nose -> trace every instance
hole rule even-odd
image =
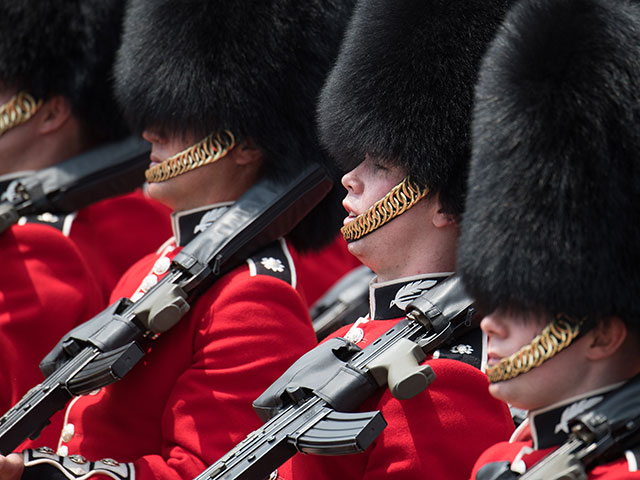
[[[492,313],[484,317],[480,323],[480,327],[483,332],[489,336],[498,337],[505,337],[507,332],[507,328],[506,324],[498,313],[492,311]]]
[[[362,193],[363,187],[363,183],[358,176],[355,168],[347,173],[342,177],[341,182],[344,187],[349,193],[353,193],[358,194]]]
[[[153,144],[159,144],[167,142],[165,138],[161,133],[156,131],[152,129],[145,129],[142,133],[142,137],[147,141]]]

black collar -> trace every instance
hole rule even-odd
[[[530,411],[529,416],[530,428],[533,441],[533,448],[537,450],[548,448],[562,444],[568,439],[569,433],[568,421],[587,410],[592,408],[598,404],[623,384],[618,383],[578,396],[542,409]]]
[[[178,212],[174,212],[171,216],[172,227],[177,246],[184,246],[194,238],[217,220],[220,216],[226,212],[233,202],[226,202],[197,208],[190,210]]]
[[[451,275],[451,273],[432,273],[403,278],[386,282],[377,283],[375,277],[370,284],[370,318],[376,320],[385,320],[398,318],[404,316],[406,306],[413,300],[431,288],[439,282]]]

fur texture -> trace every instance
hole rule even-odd
[[[116,65],[118,98],[130,126],[139,133],[149,126],[172,134],[189,132],[201,137],[222,129],[230,129],[238,139],[250,138],[264,151],[265,175],[277,177],[295,171],[308,162],[317,162],[331,168],[328,158],[319,146],[315,125],[315,108],[319,92],[334,61],[355,0],[131,0],[126,16],[123,42]],[[344,213],[339,202],[341,188],[338,184],[334,190],[292,233],[291,237],[298,250],[317,249],[331,241],[338,232]]]
[[[640,227],[640,161],[640,7],[626,0],[527,0],[514,7],[484,61],[477,90],[473,129],[473,156],[457,266],[470,290],[490,309],[502,307],[581,316],[618,315],[630,321],[640,315]]]
[[[472,109],[473,89],[482,56],[506,12],[509,0],[370,0],[358,3],[337,63],[322,93],[318,113],[321,137],[324,145],[347,171],[364,160],[367,154],[405,167],[418,182],[441,194],[441,199],[448,212],[458,214],[462,211],[464,185],[470,154],[470,122]]]
[[[126,133],[112,93],[112,68],[115,55],[120,39],[124,0],[0,0],[0,85],[25,91],[40,99],[47,99],[54,95],[62,95],[70,101],[73,112],[83,123],[89,135],[97,142],[116,139]]]

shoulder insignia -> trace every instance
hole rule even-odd
[[[437,355],[434,355],[434,358],[458,360],[480,369],[482,365],[484,343],[482,331],[478,328],[474,328],[460,337],[454,340],[450,343],[442,346],[439,350]]]
[[[295,288],[296,284],[296,273],[291,256],[285,241],[282,238],[257,252],[247,259],[251,276],[260,275],[267,275],[278,278],[290,284]]]
[[[73,222],[75,218],[76,214],[75,212],[70,214],[57,214],[46,212],[45,213],[30,215],[21,217],[18,221],[18,225],[32,224],[37,223],[50,226],[60,231],[66,236],[68,236]]]

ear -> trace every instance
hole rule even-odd
[[[38,113],[38,132],[41,134],[48,134],[59,130],[71,118],[72,114],[71,106],[67,99],[60,95],[56,95],[47,100],[43,105]]]
[[[591,337],[589,344],[586,348],[586,357],[590,360],[599,360],[609,358],[618,351],[628,336],[628,331],[624,322],[619,317],[611,317],[601,321],[588,333]]]
[[[234,150],[234,160],[237,165],[248,165],[256,163],[261,163],[263,158],[263,152],[251,139],[247,138],[239,145]]]
[[[443,228],[457,223],[456,217],[453,214],[445,213],[439,199],[439,193],[436,193],[431,200],[433,207],[431,210],[432,212],[432,221],[433,225],[437,228]]]

